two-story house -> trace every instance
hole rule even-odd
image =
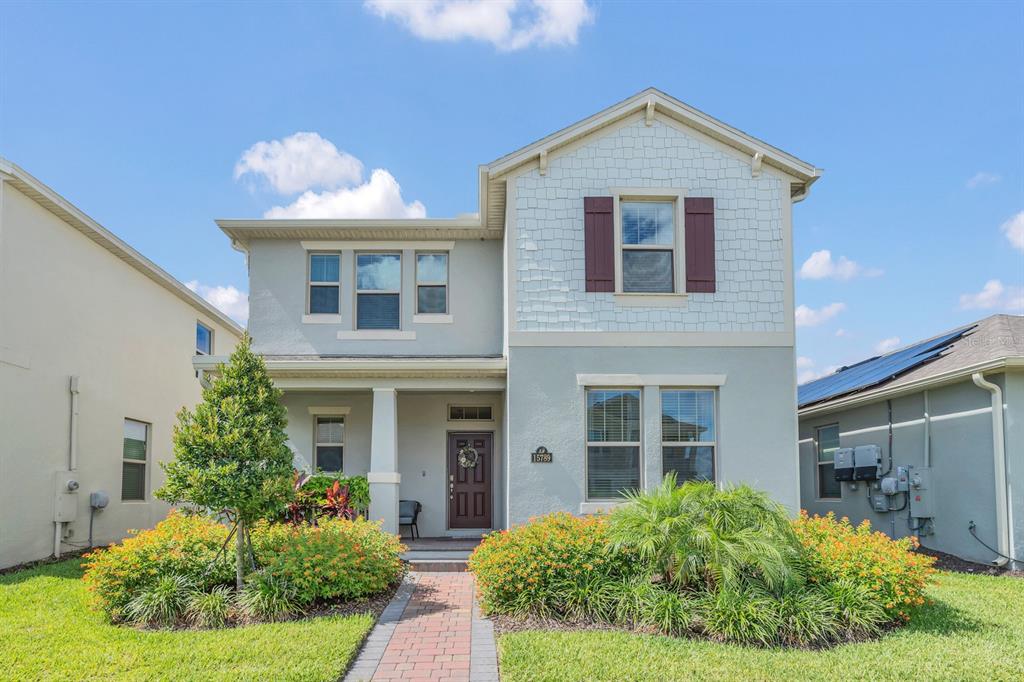
[[[248,258],[250,281],[250,334],[284,396],[295,455],[310,468],[369,475],[372,515],[396,531],[399,499],[422,502],[419,525],[424,535],[445,536],[507,527],[551,511],[586,513],[613,505],[625,490],[654,486],[670,470],[680,478],[753,483],[795,511],[799,503],[796,434],[792,236],[792,205],[804,198],[821,170],[651,88],[586,119],[479,168],[479,214],[473,218],[402,220],[219,220],[218,225]],[[220,357],[201,357],[195,366],[213,372]]]

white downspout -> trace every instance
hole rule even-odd
[[[926,389],[923,393],[924,407],[924,444],[923,463],[924,467],[931,467],[930,446],[930,418],[929,393]]]
[[[991,393],[994,468],[995,474],[995,492],[997,533],[999,553],[1003,555],[992,562],[995,566],[1003,566],[1009,562],[1008,557],[1013,556],[1009,531],[1009,516],[1007,494],[1007,479],[1006,475],[1002,389],[996,384],[988,381],[980,371],[972,375],[973,382],[979,387]]]
[[[69,389],[71,401],[68,458],[68,470],[73,471],[77,470],[78,449],[77,445],[78,441],[79,390],[79,379],[78,375],[71,375],[69,382]],[[54,543],[53,554],[55,558],[60,558],[63,530],[63,523],[55,520]]]

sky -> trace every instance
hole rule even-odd
[[[363,3],[0,3],[0,155],[22,166],[175,276],[241,321],[247,316],[245,263],[212,221],[217,218],[290,217],[450,217],[477,210],[476,167],[652,86],[826,171],[794,213],[798,373],[803,380],[997,312],[1024,312],[1024,2],[844,3],[688,3],[521,0],[408,3],[374,0]]]

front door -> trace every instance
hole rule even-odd
[[[482,529],[491,528],[492,520],[492,445],[493,435],[489,433],[449,433],[448,440],[449,529]]]

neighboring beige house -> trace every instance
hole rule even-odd
[[[197,403],[202,391],[191,361],[197,351],[226,356],[243,334],[238,325],[24,170],[0,157],[0,479],[0,568],[86,547],[91,533],[95,545],[120,540],[128,529],[149,527],[166,515],[169,506],[152,497],[164,478],[158,463],[172,457],[171,432],[179,408]],[[109,503],[90,520],[90,493],[109,495]]]

